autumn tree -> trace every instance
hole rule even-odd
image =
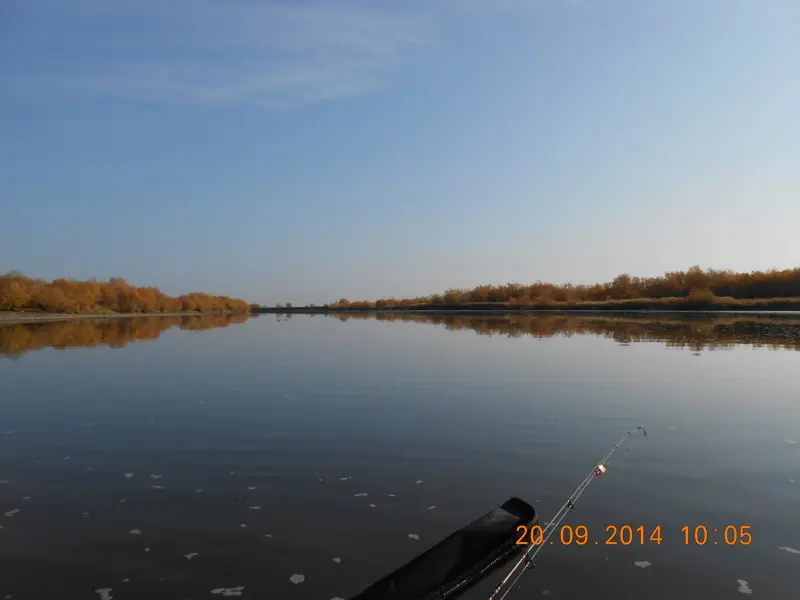
[[[103,312],[138,313],[150,313],[192,311],[248,313],[249,308],[246,302],[240,299],[199,293],[193,293],[176,298],[168,296],[155,287],[136,287],[121,278],[111,278],[107,282],[79,281],[61,278],[48,282],[31,279],[16,272],[0,276],[0,310],[40,310],[50,312],[81,313]]]

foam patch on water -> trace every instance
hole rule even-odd
[[[790,483],[794,483],[797,481],[794,479],[788,479],[788,482]]]
[[[147,546],[144,550],[145,553],[148,553],[152,550],[148,547]]]
[[[421,537],[417,534],[411,533],[412,534],[408,534],[408,538],[416,540],[419,540],[420,538]]]
[[[242,591],[244,590],[244,586],[238,586],[230,588],[217,588],[211,590],[211,594],[224,596],[225,597],[242,596]]]
[[[163,476],[159,474],[151,474],[148,476],[152,479],[157,480],[162,478]]]
[[[195,557],[199,555],[199,553],[195,552],[191,552],[183,556],[187,559],[185,560],[190,560]]]
[[[358,493],[354,494],[354,497],[365,497],[369,494],[365,493]]]
[[[370,508],[375,508],[376,506],[377,505],[372,503],[370,504],[369,505]]]
[[[305,578],[304,574],[303,574],[297,573],[299,574],[294,574],[290,576],[289,581],[292,583],[296,585],[304,582]]]
[[[634,565],[640,568],[646,568],[652,565],[652,563],[648,561],[638,561],[634,562]]]
[[[150,487],[153,489],[155,489],[162,490],[166,488],[163,486],[158,485],[154,485]]]
[[[70,460],[71,458],[71,456],[67,456],[63,457],[63,460]]]
[[[127,473],[123,473],[123,474],[126,479],[130,479],[130,478],[134,477],[134,473],[130,472],[125,472]]]
[[[432,505],[428,507],[427,510],[434,510],[436,507],[436,505]]]
[[[21,499],[25,500],[29,500],[33,497],[29,496],[25,496]]]
[[[671,431],[676,431],[678,427],[670,425],[672,426],[668,426],[667,429]]]
[[[134,535],[141,535],[141,530],[137,529],[133,529],[129,531],[129,534]]]
[[[247,528],[247,525],[243,523],[241,525],[240,523],[240,528]]]
[[[260,510],[261,506],[259,505],[255,505],[257,506],[250,506],[249,509],[254,510]]]
[[[128,500],[125,498],[123,498],[119,500],[118,503],[124,503]]]
[[[252,491],[256,489],[256,486],[248,486],[248,490]]]
[[[335,557],[331,560],[336,563],[339,564],[343,561],[342,560],[340,557]]]
[[[777,548],[780,550],[792,554],[800,554],[800,550],[790,547],[786,546],[782,546]]]
[[[264,537],[271,538],[273,537],[272,534],[268,533],[264,535],[266,536]]]
[[[0,480],[0,484],[7,484],[10,482],[7,480]]]
[[[416,484],[420,484],[424,482],[421,480],[416,480]]]
[[[85,517],[90,516],[90,513],[88,512],[82,512],[81,515]]]
[[[14,431],[12,430],[8,430],[3,432],[4,435],[13,435],[14,433]]]
[[[112,588],[101,588],[94,591],[99,595],[101,600],[112,600],[113,598],[112,592]]]
[[[199,488],[194,491],[197,493],[202,493],[204,490],[201,488]]]
[[[752,594],[752,591],[747,581],[742,579],[737,580],[738,587],[738,591],[743,594],[748,595]]]
[[[395,497],[395,494],[388,494],[388,497]]]
[[[787,439],[783,441],[788,444],[793,445],[797,444],[797,441],[792,439]]]
[[[351,479],[353,478],[349,476],[347,477],[340,477],[339,480],[342,481],[346,481]]]
[[[7,517],[12,517],[21,511],[19,510],[21,509],[13,509],[3,514]]]

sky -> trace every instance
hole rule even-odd
[[[744,271],[800,266],[800,3],[796,0],[164,0],[2,0],[0,14],[0,273],[13,269],[43,279],[122,276],[135,285],[155,285],[171,295],[195,291],[229,295],[264,304],[407,297],[484,284],[607,281],[622,272],[649,277],[695,265]]]

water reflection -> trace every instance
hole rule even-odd
[[[169,329],[177,327],[183,330],[199,331],[243,323],[252,316],[248,314],[216,314],[194,316],[180,315],[159,317],[79,319],[60,321],[0,325],[0,356],[17,358],[28,352],[45,348],[63,349],[81,347],[107,346],[113,348],[121,348],[132,342],[139,340],[154,340]]]
[[[670,347],[684,348],[699,351],[709,348],[723,349],[741,345],[779,349],[800,350],[800,315],[743,315],[729,316],[706,314],[684,314],[677,316],[586,315],[538,314],[492,316],[468,315],[374,313],[348,313],[336,315],[340,320],[359,319],[373,319],[381,321],[405,321],[432,324],[450,330],[472,330],[481,335],[501,335],[509,337],[533,336],[538,338],[567,337],[575,335],[594,335],[612,339],[620,344],[639,342],[660,342]]]

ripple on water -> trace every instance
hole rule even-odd
[[[777,548],[780,550],[791,554],[796,554],[800,555],[800,550],[798,550],[794,548],[786,546],[782,546]]]
[[[211,594],[225,596],[225,597],[242,596],[242,591],[244,590],[244,586],[238,586],[230,588],[216,588],[211,590]]]

